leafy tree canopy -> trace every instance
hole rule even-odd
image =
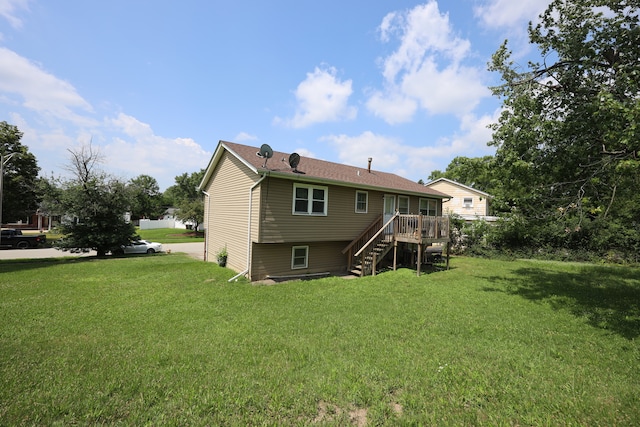
[[[184,173],[174,178],[176,183],[165,190],[165,197],[171,200],[175,206],[176,206],[185,200],[193,201],[194,200],[202,199],[202,194],[198,191],[198,187],[204,176],[205,170],[201,169],[200,171],[191,173],[192,174]]]
[[[15,126],[4,121],[0,123],[0,153],[5,162],[2,193],[3,197],[2,204],[2,221],[6,223],[25,219],[30,215],[36,212],[38,205],[37,189],[39,168],[35,156],[28,151],[28,147],[21,144],[22,132]]]
[[[159,190],[159,186],[155,178],[144,174],[130,180],[128,184],[128,188],[130,192],[131,202],[130,210],[134,219],[145,218],[156,218],[162,215],[165,208],[163,205],[163,197]]]
[[[639,10],[640,3],[636,0],[552,0],[537,25],[529,24],[529,40],[538,50],[541,58],[522,67],[515,62],[506,42],[494,53],[489,68],[501,75],[502,84],[492,89],[494,94],[503,100],[503,110],[498,122],[493,127],[493,145],[497,147],[494,170],[497,178],[494,192],[502,194],[518,219],[508,222],[513,227],[522,221],[522,227],[514,228],[511,241],[525,245],[536,244],[597,250],[618,249],[629,252],[640,250],[640,154],[640,34]]]
[[[192,222],[195,230],[204,219],[204,210],[203,195],[198,191],[198,187],[204,176],[206,170],[202,169],[200,171],[189,174],[185,173],[175,177],[176,184],[168,188],[164,194],[166,199],[171,200],[174,206],[178,209],[176,213],[176,217],[181,220],[187,222]]]
[[[638,188],[640,171],[640,32],[638,16],[639,1],[623,0],[554,0],[542,15],[539,25],[529,25],[529,40],[540,50],[541,62],[530,62],[524,70],[513,61],[506,41],[493,56],[490,69],[501,74],[503,84],[493,88],[493,93],[503,99],[504,108],[498,123],[494,125],[493,145],[497,147],[495,171],[500,174],[499,185],[513,207],[526,214],[539,217],[551,215],[572,216],[579,218],[622,214],[630,198],[638,198],[631,189]]]
[[[124,216],[130,204],[129,193],[124,183],[100,171],[96,166],[101,160],[100,154],[89,145],[76,150],[70,150],[71,156],[69,171],[73,173],[74,177],[63,184],[61,205],[65,213],[59,229],[65,237],[56,242],[56,247],[63,250],[84,249],[89,248],[97,251],[98,256],[103,256],[110,250],[126,244],[136,238],[135,227],[132,223],[127,223]]]

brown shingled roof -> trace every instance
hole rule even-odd
[[[219,141],[223,146],[259,173],[269,172],[271,175],[294,180],[316,182],[360,188],[367,188],[400,193],[421,195],[439,198],[445,198],[449,196],[420,184],[390,173],[373,170],[369,173],[366,167],[357,167],[320,160],[308,157],[302,157],[295,173],[288,164],[289,153],[285,153],[274,151],[273,156],[265,163],[265,159],[256,155],[260,148],[224,141]]]

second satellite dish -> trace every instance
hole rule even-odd
[[[300,161],[300,157],[297,153],[293,152],[289,157],[289,164],[292,169],[296,169]]]
[[[300,155],[294,152],[289,157],[289,163],[290,167],[294,170],[292,171],[296,173],[304,174],[304,172],[298,171],[297,168],[300,162]]]
[[[265,162],[263,167],[266,167],[267,162],[269,158],[273,157],[273,151],[271,147],[267,144],[263,144],[260,149],[261,150],[255,154],[260,157],[265,159]]]

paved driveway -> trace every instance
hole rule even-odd
[[[40,248],[36,249],[0,249],[0,259],[41,259],[48,258],[71,257],[96,256],[96,252],[92,251],[85,253],[76,254],[69,252],[65,252],[52,248]],[[163,249],[175,253],[185,253],[197,259],[204,260],[204,242],[197,243],[187,243],[163,244]]]

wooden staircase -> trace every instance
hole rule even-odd
[[[432,251],[442,253],[442,247],[438,250],[428,249],[433,243],[447,244],[447,269],[449,265],[448,243],[449,239],[449,218],[420,215],[401,214],[397,212],[387,222],[383,224],[383,215],[377,218],[355,239],[346,247],[341,252],[347,256],[347,271],[358,276],[375,275],[377,266],[392,248],[397,248],[398,242],[405,244],[413,244],[417,246],[417,274],[420,275],[420,266]],[[394,251],[393,268],[396,269],[396,251]]]
[[[392,226],[397,214],[384,224],[382,215],[373,221],[361,234],[358,238],[354,239],[342,252],[348,256],[348,271],[355,275],[362,276],[371,274],[375,274],[375,270],[378,264],[393,246],[394,239]]]
[[[363,276],[371,274],[375,275],[375,270],[378,264],[393,247],[393,239],[383,239],[371,246],[369,252],[363,252],[362,256],[358,258],[358,262],[349,270],[352,274],[359,276]]]

